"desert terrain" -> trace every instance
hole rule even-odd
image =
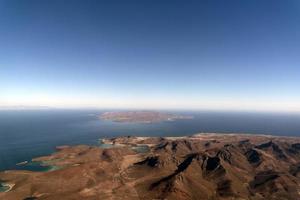
[[[226,134],[198,134],[187,137],[133,137],[133,136],[103,139],[100,146],[59,146],[54,154],[33,159],[35,161],[42,162],[47,165],[56,166],[55,170],[44,172],[39,172],[15,170],[0,172],[0,179],[2,183],[11,187],[5,192],[0,192],[0,199],[11,200],[27,200],[31,199],[52,200],[62,199],[66,200],[85,199],[89,200],[118,199],[191,199],[215,200],[220,199],[255,200],[270,199],[291,200],[300,199],[300,138],[294,137],[278,137],[266,135]]]

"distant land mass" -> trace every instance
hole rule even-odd
[[[190,119],[193,117],[191,116],[187,116],[162,112],[150,111],[121,111],[119,112],[106,112],[101,115],[100,118],[104,120],[110,120],[116,122],[127,122],[146,123],[152,123],[164,121],[172,121],[180,119]]]
[[[191,200],[227,200],[231,199],[244,200],[293,200],[300,199],[300,137],[280,137],[264,135],[230,134],[212,134],[199,134],[183,137],[120,137],[100,140],[100,146],[63,146],[57,147],[57,152],[51,155],[37,158],[32,161],[52,166],[51,170],[42,172],[11,170],[0,172],[1,187],[0,199],[11,200],[21,200],[36,199],[40,200],[75,199],[97,200],[116,199],[134,200],[143,199],[147,200],[158,199]]]

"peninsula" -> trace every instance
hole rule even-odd
[[[264,135],[230,134],[199,134],[187,137],[121,137],[101,140],[100,146],[62,146],[57,148],[57,152],[51,155],[33,159],[44,164],[56,166],[56,170],[44,172],[22,171],[5,171],[0,173],[0,179],[3,185],[11,187],[5,192],[0,192],[0,199],[11,200],[40,199],[38,200],[79,199],[95,200],[116,199],[134,200],[143,199],[161,199],[190,200],[194,199],[211,200],[225,199],[250,200],[300,199],[300,138],[294,137],[279,137]]]

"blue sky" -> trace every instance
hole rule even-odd
[[[54,0],[44,1],[29,1],[0,0],[0,106],[22,105],[30,106],[79,107],[120,108],[168,108],[191,109],[266,110],[300,111],[300,3],[296,0],[265,0],[239,1],[235,0],[171,1],[71,1]]]

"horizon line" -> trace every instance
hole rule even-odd
[[[269,113],[289,113],[300,114],[300,110],[294,110],[274,109],[275,110],[267,109],[254,109],[248,108],[250,109],[234,108],[199,108],[193,108],[171,107],[108,107],[102,106],[104,107],[98,106],[54,106],[40,105],[32,106],[20,105],[6,106],[0,105],[0,111],[7,110],[88,110],[92,109],[101,110],[138,110],[143,111],[141,110],[150,111],[194,111],[221,112],[248,112]]]

